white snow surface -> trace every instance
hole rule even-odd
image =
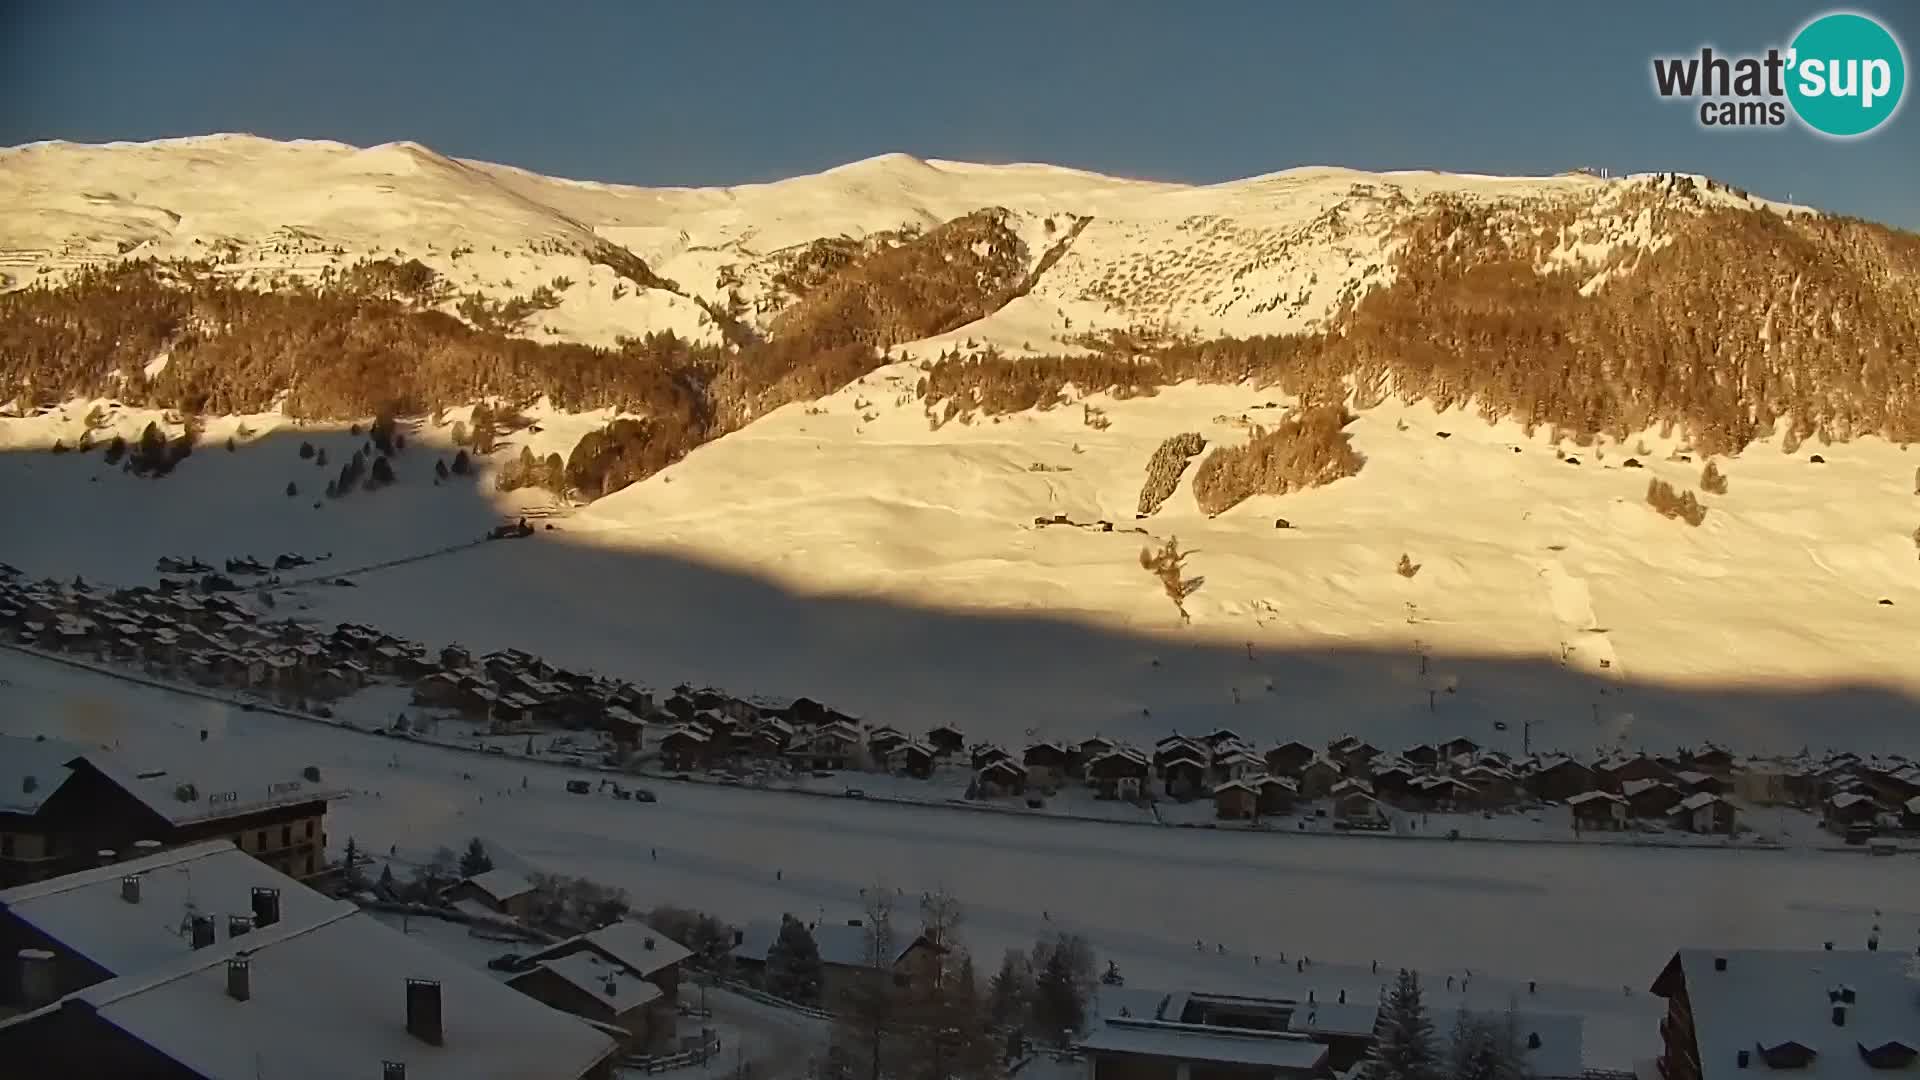
[[[1420,969],[1436,1014],[1449,1017],[1459,1005],[1584,1015],[1588,1064],[1622,1068],[1657,1051],[1662,1003],[1646,989],[1677,948],[1819,948],[1823,940],[1858,949],[1878,923],[1884,950],[1909,953],[1918,944],[1920,859],[1805,850],[1750,851],[1432,841],[1211,831],[1040,819],[703,785],[658,783],[654,805],[566,793],[567,767],[457,751],[264,713],[232,713],[207,751],[272,770],[312,764],[353,795],[334,807],[327,830],[336,850],[352,837],[364,852],[429,852],[480,837],[503,864],[584,876],[629,890],[637,908],[664,903],[696,906],[741,924],[786,913],[832,922],[860,915],[863,887],[895,887],[908,913],[920,891],[948,887],[965,905],[964,938],[984,975],[997,967],[1001,951],[1063,929],[1087,934],[1102,958],[1116,960],[1132,987],[1283,994],[1368,1002],[1399,965]],[[0,732],[97,741],[107,726],[124,753],[165,757],[196,747],[205,704],[0,650]],[[448,940],[468,963],[484,962],[484,947]],[[59,703],[84,703],[86,723],[62,712]]]

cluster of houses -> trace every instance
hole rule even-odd
[[[457,644],[437,650],[350,622],[326,630],[291,619],[265,619],[238,595],[178,581],[108,590],[75,582],[28,581],[0,566],[0,638],[53,651],[143,667],[148,673],[253,694],[296,708],[328,713],[328,703],[378,681],[409,684],[416,707],[465,719],[500,735],[561,729],[600,731],[618,763],[646,761],[671,773],[729,773],[880,771],[921,779],[964,769],[968,798],[1023,798],[1033,805],[1073,784],[1102,798],[1135,801],[1212,799],[1222,820],[1286,815],[1308,802],[1346,828],[1385,828],[1391,809],[1421,812],[1496,812],[1539,803],[1566,804],[1579,829],[1675,828],[1707,834],[1737,832],[1740,805],[1793,806],[1818,814],[1825,827],[1855,840],[1883,832],[1920,830],[1920,765],[1899,756],[1864,758],[1851,754],[1739,760],[1720,747],[1583,760],[1565,756],[1512,756],[1463,736],[1389,752],[1355,735],[1318,747],[1291,740],[1261,751],[1227,728],[1196,737],[1174,733],[1146,748],[1097,735],[1075,741],[1039,739],[1013,751],[943,724],[916,736],[886,724],[870,725],[805,698],[779,706],[683,685],[661,700],[629,683],[562,668],[516,649],[475,656]]]

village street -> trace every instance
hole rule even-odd
[[[1614,1065],[1654,1047],[1660,1003],[1645,988],[1674,949],[1686,945],[1815,947],[1826,939],[1859,947],[1877,922],[1887,949],[1911,952],[1920,940],[1920,859],[1853,854],[1367,841],[1315,836],[1255,838],[1198,830],[1117,827],[663,782],[655,805],[566,792],[567,768],[461,752],[184,699],[6,653],[0,659],[6,732],[62,734],[187,768],[203,753],[261,763],[263,772],[318,765],[326,781],[354,791],[329,817],[335,855],[351,836],[365,851],[421,854],[477,836],[508,859],[553,872],[581,875],[628,890],[639,908],[663,902],[704,909],[736,923],[793,914],[834,920],[860,914],[863,888],[893,887],[907,912],[922,889],[948,888],[966,904],[964,935],[984,970],[996,966],[1000,952],[1060,929],[1080,931],[1136,985],[1306,991],[1366,999],[1396,966],[1419,968],[1443,1010],[1463,1001],[1587,1014],[1590,1063]]]

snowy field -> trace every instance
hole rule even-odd
[[[1817,947],[1825,939],[1859,947],[1877,920],[1889,950],[1920,946],[1920,859],[1802,851],[1738,852],[1363,841],[1329,837],[1251,837],[1228,833],[1011,818],[665,782],[654,805],[565,793],[563,768],[468,754],[187,700],[10,654],[0,657],[0,720],[9,734],[56,733],[176,762],[209,752],[286,769],[318,764],[328,782],[353,789],[328,827],[336,849],[352,836],[367,850],[423,853],[479,836],[515,861],[620,885],[642,906],[665,902],[699,906],[740,922],[789,912],[833,919],[858,915],[861,889],[882,882],[911,898],[922,889],[948,887],[968,904],[967,939],[989,967],[1001,951],[1057,927],[1082,931],[1128,975],[1129,985],[1292,990],[1372,995],[1372,963],[1426,972],[1442,1008],[1463,1000],[1495,1007],[1517,993],[1536,1009],[1586,1013],[1590,1065],[1621,1065],[1656,1048],[1658,1004],[1644,989],[1678,945]],[[1472,970],[1466,991],[1446,991],[1444,978]],[[203,748],[194,733],[204,725],[215,740]]]

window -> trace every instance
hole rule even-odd
[[[281,830],[280,844],[283,848],[292,846],[292,829],[290,825],[288,826],[283,826]]]
[[[305,857],[305,874],[311,876],[314,872],[314,856],[310,854]]]
[[[265,830],[259,830],[256,835],[256,850],[265,851],[268,845],[267,838],[267,834]]]
[[[309,819],[305,824],[305,835],[306,839],[310,840],[314,837],[315,829],[315,824],[313,820]]]
[[[15,837],[11,834],[0,834],[0,857],[12,858],[15,853]]]

